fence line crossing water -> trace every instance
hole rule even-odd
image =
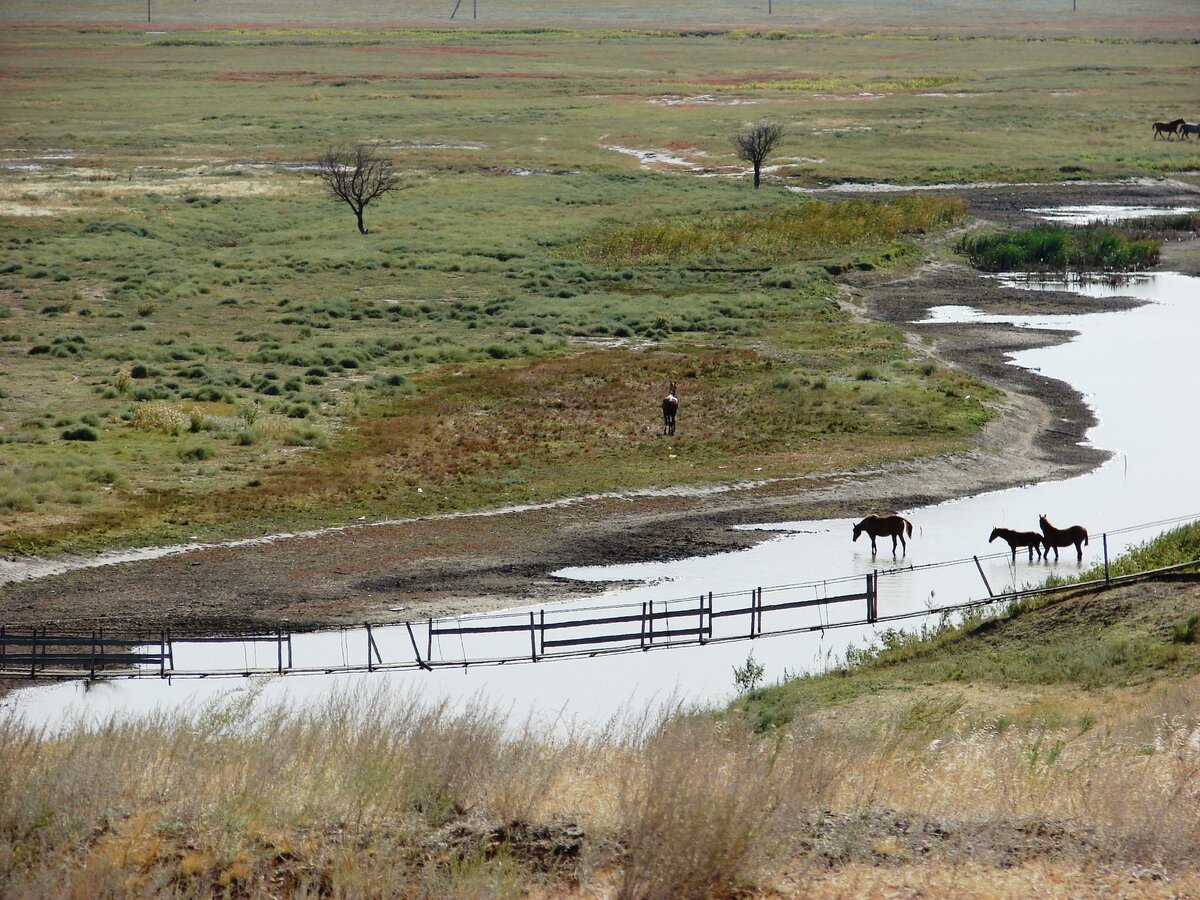
[[[978,607],[999,607],[1022,598],[1180,573],[1200,566],[1200,560],[1116,577],[1110,574],[1107,533],[1103,534],[1103,576],[1087,582],[993,592],[981,561],[1009,557],[1009,552],[874,571],[870,573],[818,581],[589,608],[555,607],[365,626],[322,635],[326,639],[296,655],[291,631],[247,635],[174,638],[166,629],[153,635],[116,636],[96,630],[89,634],[51,633],[48,626],[0,626],[0,674],[50,678],[193,678],[376,671],[505,665],[658,650],[897,622],[933,616],[944,617]],[[975,565],[987,592],[983,598],[881,613],[880,585],[888,578],[914,572]],[[1191,517],[1113,531],[1117,533],[1195,520]]]

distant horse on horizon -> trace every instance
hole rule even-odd
[[[1035,549],[1039,560],[1042,558],[1043,535],[1037,532],[1029,531],[1017,531],[1005,528],[994,527],[989,538],[989,543],[993,542],[997,537],[1004,539],[1009,545],[1012,553],[1012,559],[1015,564],[1017,548],[1027,547],[1030,562],[1033,558]]]
[[[1156,139],[1165,134],[1168,141],[1171,135],[1177,134],[1180,128],[1185,125],[1185,119],[1179,118],[1168,122],[1155,122],[1152,127],[1154,131],[1153,138]]]
[[[1039,517],[1039,524],[1043,534],[1046,550],[1046,558],[1048,559],[1050,549],[1054,549],[1056,562],[1059,557],[1058,548],[1074,545],[1077,551],[1079,561],[1082,561],[1082,546],[1088,544],[1088,534],[1086,528],[1080,525],[1074,525],[1064,529],[1055,528],[1048,520],[1044,514]]]
[[[669,385],[668,395],[662,400],[662,407],[664,435],[675,435],[675,428],[676,416],[679,405],[676,383],[672,381]]]
[[[858,537],[865,531],[870,538],[873,556],[877,553],[876,538],[880,536],[891,536],[893,545],[893,556],[896,552],[896,544],[898,538],[905,554],[906,550],[905,531],[911,538],[913,531],[913,526],[907,519],[898,515],[887,515],[883,516],[872,514],[867,516],[853,527],[853,540],[857,541]]]

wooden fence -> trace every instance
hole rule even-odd
[[[0,674],[35,678],[204,677],[305,674],[500,665],[657,650],[886,623],[940,615],[1041,595],[1099,587],[1146,578],[1200,577],[1185,570],[1200,568],[1200,560],[1119,577],[1110,576],[1105,535],[1103,577],[1089,582],[993,594],[978,557],[930,565],[926,568],[975,562],[988,593],[982,599],[887,614],[880,613],[879,590],[881,576],[913,570],[908,567],[825,582],[771,587],[586,610],[547,608],[518,614],[508,613],[363,626],[364,638],[347,631],[339,632],[341,659],[331,659],[309,649],[298,665],[293,652],[293,633],[281,629],[269,634],[175,638],[166,630],[153,635],[131,635],[51,633],[47,627],[0,626]],[[242,665],[212,663],[203,649],[210,645],[243,657]],[[798,595],[830,584],[850,586],[858,582],[862,590],[819,597]],[[179,649],[205,657],[197,667],[177,661]],[[350,643],[361,639],[364,645],[361,657]],[[459,649],[443,652],[444,643]]]

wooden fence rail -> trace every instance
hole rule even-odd
[[[494,614],[505,622],[486,622],[487,617],[365,625],[365,651],[361,661],[348,658],[350,644],[344,641],[342,662],[295,662],[292,634],[281,629],[272,634],[221,636],[175,639],[165,630],[153,635],[116,636],[97,631],[87,634],[50,633],[47,627],[0,626],[0,673],[38,678],[197,677],[274,674],[307,674],[480,666],[646,651],[894,622],[966,610],[1046,594],[1085,589],[1151,577],[1181,577],[1184,570],[1200,567],[1200,559],[1117,578],[1106,569],[1103,580],[994,594],[983,599],[881,615],[879,603],[879,572],[865,575],[863,591],[816,598],[794,596],[797,590],[812,590],[814,585],[759,587],[738,593],[712,594],[589,611],[545,609],[517,614]],[[221,668],[188,668],[176,664],[176,648],[190,644],[240,647],[245,657],[247,645],[264,644],[274,649],[272,664]],[[467,652],[466,639],[498,639],[499,649],[487,646]],[[462,650],[459,656],[442,652],[443,639]],[[816,620],[795,617],[795,611],[817,609]],[[851,610],[834,619],[834,609]],[[426,630],[424,643],[417,639],[420,629]],[[852,611],[860,603],[861,616]]]

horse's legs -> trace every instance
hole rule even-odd
[[[1077,551],[1078,561],[1082,562],[1082,542],[1077,540],[1075,544]]]
[[[872,550],[872,556],[875,556],[877,553],[877,549],[876,538],[874,535],[870,535]]]

